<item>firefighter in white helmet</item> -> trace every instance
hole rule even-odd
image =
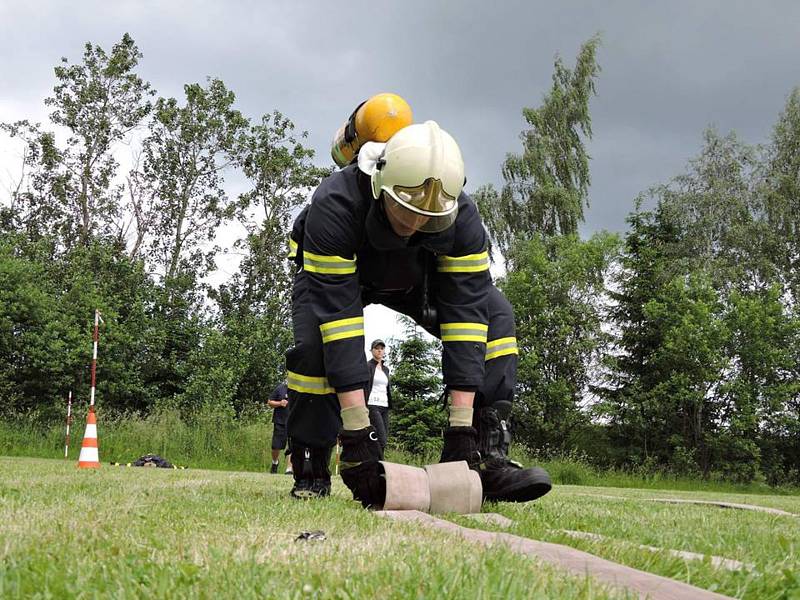
[[[542,468],[524,468],[508,459],[511,405],[516,381],[517,350],[512,307],[490,281],[486,234],[474,203],[462,190],[465,182],[462,156],[456,141],[433,120],[400,128],[385,144],[369,143],[361,148],[357,160],[324,180],[294,224],[290,247],[298,268],[293,289],[294,346],[286,353],[291,410],[288,429],[294,451],[295,497],[325,496],[330,492],[329,456],[338,434],[342,442],[341,471],[344,482],[365,506],[382,504],[386,489],[381,467],[382,451],[369,419],[363,392],[370,376],[364,357],[363,306],[376,302],[409,316],[443,342],[442,370],[449,405],[449,426],[445,431],[441,462],[465,460],[480,474],[486,500],[529,501],[549,492],[552,483]]]

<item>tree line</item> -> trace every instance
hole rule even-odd
[[[235,107],[235,95],[219,78],[185,85],[182,98],[161,97],[136,71],[142,53],[127,33],[110,51],[87,42],[81,62],[72,64],[65,58],[55,69],[56,86],[45,102],[51,111],[48,125],[21,121],[0,126],[21,151],[20,169],[12,181],[0,217],[0,405],[4,413],[46,419],[58,414],[68,389],[87,397],[87,335],[91,335],[88,315],[97,307],[104,313],[98,391],[106,408],[143,414],[168,404],[188,416],[206,405],[238,411],[265,398],[265,386],[281,378],[283,352],[290,342],[289,281],[285,250],[290,214],[328,171],[313,165],[313,151],[303,145],[306,135],[278,110],[252,120]],[[204,281],[223,250],[241,255],[241,266],[229,281],[215,288]],[[219,227],[236,224],[243,233],[228,249],[215,245]],[[236,195],[229,193],[225,177],[236,177],[245,189]]]
[[[599,233],[583,240],[578,233],[590,197],[590,161],[584,144],[592,135],[590,104],[600,72],[596,56],[600,41],[596,36],[582,45],[573,68],[556,59],[551,87],[537,108],[526,108],[521,152],[509,154],[502,164],[503,186],[484,186],[472,192],[491,236],[493,256],[504,258],[506,275],[497,282],[515,307],[520,355],[514,438],[538,453],[579,453],[599,465],[782,483],[800,483],[800,90],[792,91],[766,145],[747,145],[735,135],[706,130],[699,154],[673,180],[645,191],[633,202],[625,234]],[[282,375],[284,350],[291,342],[286,236],[291,215],[330,168],[319,168],[302,132],[278,110],[253,119],[236,109],[235,95],[219,78],[186,85],[182,98],[163,98],[136,72],[142,53],[127,34],[109,51],[87,43],[81,62],[58,64],[47,125],[23,121],[0,125],[22,156],[0,215],[0,412],[44,421],[62,417],[67,390],[87,397],[91,318],[96,307],[104,313],[98,391],[106,409],[145,414],[167,407],[179,410],[187,420],[207,408],[240,414],[259,404]],[[410,334],[395,353],[396,431],[401,445],[424,448],[430,432],[441,426],[436,345]],[[225,251],[241,255],[240,269],[225,283],[214,287],[205,280]],[[219,228],[235,224],[244,234],[227,249],[216,246]],[[232,179],[243,192],[230,193]]]
[[[495,245],[506,259],[507,274],[500,283],[517,313],[520,371],[516,419],[519,437],[532,447],[587,454],[596,463],[705,476],[716,475],[735,481],[765,480],[773,484],[800,482],[800,168],[800,88],[791,92],[766,145],[748,145],[733,133],[723,134],[710,127],[703,133],[700,153],[670,182],[655,186],[636,197],[624,236],[600,233],[583,240],[577,233],[588,201],[589,159],[583,144],[592,134],[588,105],[599,73],[596,57],[598,37],[584,43],[572,70],[557,59],[552,84],[540,107],[522,111],[530,128],[522,132],[523,153],[509,155],[503,165],[504,186],[498,191],[488,185],[475,194]]]

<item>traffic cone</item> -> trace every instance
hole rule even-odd
[[[96,422],[94,410],[91,406],[87,418],[87,423],[85,432],[79,457],[78,468],[100,468]]]

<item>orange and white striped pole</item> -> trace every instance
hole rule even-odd
[[[68,397],[68,402],[66,422],[65,450],[64,459],[68,458],[68,451],[70,439],[70,426],[72,421],[71,406],[72,395],[72,391],[70,389]]]
[[[98,350],[99,332],[99,324],[102,320],[100,316],[100,311],[96,309],[93,334],[93,356],[91,366],[91,384],[89,412],[87,416],[87,423],[78,463],[78,468],[100,468],[98,445],[96,422],[96,416],[94,411],[96,382],[96,366]]]
[[[90,403],[90,411],[93,411],[95,400],[96,378],[96,367],[98,350],[99,332],[99,324],[102,320],[100,316],[100,311],[96,309],[93,334],[93,356],[91,366],[91,380]]]

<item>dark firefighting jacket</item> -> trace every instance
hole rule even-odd
[[[364,358],[363,299],[406,293],[421,284],[426,268],[430,272],[431,297],[438,316],[437,332],[443,344],[442,366],[444,383],[454,389],[474,390],[483,382],[488,323],[488,294],[491,284],[486,234],[474,202],[463,192],[458,199],[458,214],[454,225],[442,232],[434,234],[417,233],[407,239],[398,237],[390,227],[381,203],[372,198],[370,179],[353,164],[324,179],[312,196],[312,200],[295,221],[290,240],[290,255],[308,277],[308,293],[302,301],[309,303],[318,321],[322,340],[325,371],[329,384],[339,392],[362,387],[370,378]]]

